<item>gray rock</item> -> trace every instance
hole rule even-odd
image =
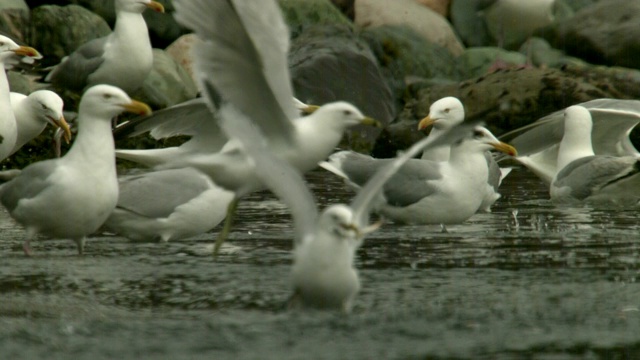
[[[320,25],[339,25],[347,27],[352,27],[353,25],[349,19],[335,6],[328,0],[278,0],[284,17],[286,22],[289,27],[291,34],[291,38],[294,39],[308,28]]]
[[[640,2],[623,0],[609,0],[598,2],[579,11],[570,19],[558,27],[556,38],[551,40],[554,47],[563,49],[569,54],[595,64],[613,65],[640,69],[640,17]]]
[[[527,62],[526,56],[520,53],[506,50],[496,47],[473,47],[466,50],[462,55],[455,59],[456,65],[459,71],[465,79],[477,77],[481,76],[498,69],[507,68],[516,68],[525,66]]]
[[[449,79],[460,80],[460,75],[455,66],[455,57],[446,49],[436,44],[427,42],[412,29],[404,26],[394,26],[390,25],[364,29],[361,34],[362,38],[366,40],[375,55],[382,70],[388,85],[393,91],[396,104],[399,108],[403,108],[406,87],[408,82],[432,80],[437,79]]]
[[[539,67],[545,67],[560,68],[568,65],[587,66],[588,64],[580,59],[566,55],[564,51],[554,48],[544,39],[536,37],[532,37],[525,42],[520,48],[520,52],[526,56],[531,65]]]
[[[155,109],[168,107],[196,97],[198,91],[196,86],[188,72],[172,58],[162,50],[158,49],[153,49],[154,60],[152,69],[145,81],[141,90],[137,91],[132,97],[145,102]]]
[[[27,27],[29,19],[29,9],[24,0],[7,0],[0,2],[0,34],[8,36],[19,43],[24,42],[25,38],[24,32]]]
[[[352,103],[367,115],[375,118],[385,124],[389,123],[394,117],[394,107],[391,93],[385,82],[379,69],[375,58],[364,41],[358,39],[349,28],[340,27],[318,26],[306,31],[293,41],[289,59],[291,75],[296,96],[303,102],[320,105],[331,101],[342,100]],[[357,126],[349,131],[349,147],[366,151],[371,149],[380,129],[364,126]]]
[[[426,41],[435,43],[447,49],[455,56],[461,54],[464,48],[460,40],[455,33],[450,23],[442,16],[429,8],[418,3],[414,0],[396,0],[392,1],[382,0],[357,0],[355,3],[355,23],[362,28],[371,28],[388,25],[397,25],[410,27]]]
[[[47,5],[38,7],[32,10],[29,31],[29,37],[26,42],[40,51],[44,57],[41,63],[46,66],[55,65],[65,56],[69,54],[82,44],[95,38],[105,36],[111,32],[110,28],[101,17],[82,7],[75,5],[59,6]]]
[[[493,46],[497,44],[491,35],[482,14],[481,10],[486,7],[489,1],[485,0],[452,0],[450,7],[450,15],[453,26],[459,36],[465,45],[469,47],[486,46]]]

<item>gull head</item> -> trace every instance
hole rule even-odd
[[[333,205],[324,210],[320,216],[318,222],[319,229],[327,233],[330,233],[337,241],[350,240],[358,240],[361,235],[358,226],[354,223],[353,212],[347,205],[337,204],[338,205]]]
[[[70,128],[63,115],[63,108],[64,104],[62,99],[54,92],[47,90],[37,90],[28,95],[29,105],[33,114],[35,114],[37,119],[40,121],[51,124],[55,128],[60,128],[63,132],[63,136],[66,142],[69,143],[71,136]]]
[[[116,0],[115,3],[116,11],[121,11],[137,13],[141,13],[148,8],[161,13],[165,12],[164,6],[160,3],[156,1],[148,0]]]
[[[472,152],[483,153],[490,150],[496,150],[511,156],[517,156],[517,151],[513,146],[499,141],[487,128],[480,126],[476,126],[470,136],[460,140],[453,145],[452,150],[455,148],[465,148],[465,151]]]
[[[147,115],[151,114],[151,110],[147,104],[137,101],[131,100],[129,96],[122,90],[114,86],[101,84],[102,85],[96,85],[90,88],[83,94],[79,107],[79,113],[84,114],[103,119],[110,120],[114,117],[124,112],[131,112],[140,115]]]
[[[16,43],[8,37],[0,35],[0,62],[4,62],[9,59],[12,59],[17,56],[20,57],[25,57],[35,59],[39,59],[43,57],[38,51],[31,47],[25,46],[21,46]]]
[[[315,118],[325,126],[331,127],[342,131],[349,127],[360,124],[380,127],[381,126],[379,122],[369,117],[364,116],[356,107],[346,102],[340,102],[342,101],[326,104],[321,106],[310,115]]]
[[[418,123],[418,130],[423,130],[429,126],[433,126],[436,129],[443,131],[463,122],[465,114],[463,105],[456,97],[445,97],[435,102],[431,105],[429,114]]]
[[[567,165],[575,160],[588,156],[594,155],[593,147],[591,138],[591,134],[593,125],[591,114],[586,108],[577,105],[566,108],[564,114],[564,134],[559,146],[557,162],[558,169],[562,169]]]

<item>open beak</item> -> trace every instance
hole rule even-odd
[[[382,123],[370,117],[363,117],[365,118],[361,119],[360,124],[370,126],[376,127],[379,128],[383,128]]]
[[[146,6],[154,11],[161,13],[164,13],[165,11],[164,7],[161,3],[154,1],[150,1],[149,3],[145,3],[145,7]]]
[[[509,155],[512,156],[517,156],[517,150],[512,146],[506,143],[500,142],[495,143],[493,142],[489,144],[496,150]]]
[[[380,218],[378,221],[360,230],[359,233],[360,235],[364,236],[377,230],[378,229],[386,222],[384,218]]]
[[[142,102],[134,100],[133,99],[130,103],[121,105],[126,111],[137,114],[138,115],[150,115],[152,112],[151,108],[146,104]]]
[[[434,121],[430,116],[427,116],[421,120],[420,121],[418,125],[418,130],[423,130],[432,125],[435,123],[435,119]]]
[[[63,131],[63,135],[62,135],[66,143],[69,144],[71,139],[72,135],[70,127],[63,116],[62,115],[59,119],[51,118],[53,117],[48,117],[52,125],[62,130]]]
[[[42,55],[35,49],[31,47],[25,46],[20,46],[20,47],[12,51],[17,55],[31,57],[37,59],[43,58],[42,57]]]

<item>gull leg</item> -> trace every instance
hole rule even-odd
[[[218,235],[215,242],[213,253],[214,259],[218,255],[220,248],[228,236],[230,232],[233,222],[239,201],[238,197],[234,197],[234,198],[228,205],[227,209],[227,213],[223,227],[221,231]]]
[[[30,238],[28,238],[24,241],[23,246],[23,251],[25,255],[26,256],[31,257],[33,256],[33,252],[30,246]]]
[[[440,224],[441,226],[441,233],[449,233],[448,229],[447,229],[445,224]]]
[[[78,253],[80,256],[84,255],[84,249],[86,242],[86,238],[84,237],[80,238],[82,239],[76,240],[76,241]]]

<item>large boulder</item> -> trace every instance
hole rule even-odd
[[[27,43],[40,51],[43,55],[42,64],[46,66],[58,64],[62,58],[75,50],[81,45],[90,40],[110,34],[111,30],[105,21],[99,16],[80,6],[74,5],[61,6],[51,5],[45,5],[33,9],[31,13],[31,20],[29,29]]]
[[[355,23],[364,28],[381,26],[386,25],[404,25],[413,29],[426,40],[437,44],[447,49],[454,55],[460,55],[463,51],[463,46],[449,23],[445,18],[428,8],[419,4],[413,0],[396,0],[392,1],[382,0],[356,0],[355,5]]]
[[[467,119],[482,119],[489,129],[497,135],[530,123],[543,116],[571,105],[595,99],[608,97],[613,98],[621,96],[620,92],[602,79],[592,83],[587,74],[584,78],[576,72],[568,72],[556,69],[525,68],[516,70],[500,70],[484,76],[453,84],[435,85],[429,88],[422,88],[416,91],[413,102],[408,103],[403,112],[405,120],[413,117],[413,121],[402,121],[388,128],[376,145],[374,155],[379,156],[393,156],[397,150],[407,149],[416,139],[416,129],[418,120],[426,116],[432,103],[446,96],[454,96],[460,99],[464,105]]]
[[[391,93],[384,80],[375,58],[365,42],[359,39],[349,28],[330,26],[318,26],[307,30],[293,41],[290,53],[290,70],[296,96],[304,102],[318,105],[338,100],[348,101],[356,106],[364,113],[386,124],[394,118],[395,111]],[[380,130],[371,127],[357,126],[349,132],[350,147],[365,151],[371,148]]]
[[[435,81],[440,81],[449,79],[461,80],[455,65],[455,57],[443,47],[434,43],[427,42],[410,27],[397,25],[386,25],[377,27],[367,28],[360,33],[361,37],[366,40],[376,57],[384,75],[388,85],[393,91],[396,105],[399,109],[403,107],[406,88],[409,83],[420,81],[430,84]]]
[[[198,90],[192,78],[185,69],[164,51],[159,49],[153,49],[153,54],[154,58],[152,70],[143,83],[142,89],[137,91],[132,97],[148,103],[151,107],[156,109],[168,107],[185,101],[194,98],[197,94]]]
[[[580,58],[592,63],[627,67],[640,69],[640,17],[640,1],[616,0],[607,0],[598,2],[579,11],[573,17],[562,24],[557,29],[556,38],[552,40],[552,44],[557,48],[563,49],[569,54]]]
[[[307,28],[322,25],[339,25],[347,27],[352,27],[352,22],[335,6],[328,0],[278,0],[285,20],[290,30],[292,39],[303,33]]]
[[[0,2],[0,34],[8,36],[19,43],[23,42],[25,39],[24,31],[27,27],[29,16],[29,8],[24,0],[5,0]]]

